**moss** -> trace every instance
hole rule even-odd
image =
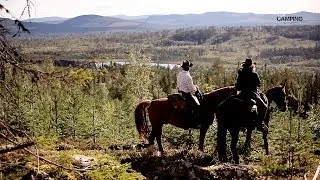
[[[54,148],[58,141],[58,137],[54,136],[47,137],[45,136],[38,136],[40,137],[36,137],[36,141],[38,146],[40,147],[38,148],[49,150],[54,150]]]
[[[144,178],[141,174],[134,171],[130,169],[130,164],[120,164],[120,163],[115,157],[108,155],[102,155],[97,157],[98,159],[97,165],[94,168],[94,170],[86,172],[85,174],[85,178],[94,180],[97,179],[97,180],[104,179],[142,179]]]

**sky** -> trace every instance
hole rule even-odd
[[[222,11],[245,13],[270,14],[285,14],[303,11],[316,12],[320,13],[320,0],[31,0],[33,4],[31,11],[31,17],[34,18],[56,16],[69,18],[81,15],[92,14],[107,16],[118,15],[127,15],[132,16],[158,14],[185,14],[192,13],[199,14],[207,12]],[[26,4],[26,0],[0,0],[0,3],[6,6],[15,17],[19,18],[22,11]],[[1,11],[0,16],[5,16],[5,12]],[[24,19],[28,17],[26,16],[21,18]]]

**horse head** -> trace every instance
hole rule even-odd
[[[267,89],[266,95],[270,104],[273,100],[275,102],[279,110],[283,112],[287,110],[286,94],[285,89],[285,85],[281,86],[279,86],[272,88],[268,90]]]

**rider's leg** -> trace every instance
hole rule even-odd
[[[255,99],[256,99],[256,103],[258,108],[258,116],[256,120],[257,124],[257,129],[260,130],[266,130],[267,127],[266,126],[264,123],[264,121],[267,111],[267,106],[260,96],[258,94]]]
[[[254,99],[252,93],[248,92],[244,92],[240,94],[240,98],[242,98],[246,107],[248,107],[248,110],[251,111],[252,111],[253,105],[255,105],[255,103],[250,99]]]
[[[185,115],[185,119],[187,119],[190,124],[192,124],[193,114],[194,114],[193,112],[195,107],[195,103],[191,94],[189,93],[184,93],[183,95],[186,101],[186,106],[185,110],[186,108]]]

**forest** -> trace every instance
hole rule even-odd
[[[0,152],[13,145],[22,145],[29,142],[34,145],[18,150],[0,154],[0,179],[21,179],[36,170],[38,180],[41,173],[55,179],[190,179],[194,177],[202,179],[260,179],[264,178],[279,179],[291,179],[312,178],[319,164],[320,146],[319,96],[320,86],[319,56],[320,52],[320,26],[263,26],[261,27],[217,27],[189,28],[151,32],[123,32],[80,34],[46,35],[38,36],[22,33],[20,37],[10,38],[1,35],[0,76],[0,143]],[[158,157],[155,150],[144,148],[135,126],[134,110],[141,100],[151,100],[167,96],[176,92],[176,76],[179,71],[181,62],[186,59],[191,60],[196,65],[190,70],[195,82],[203,92],[210,92],[219,88],[234,85],[240,65],[248,56],[257,62],[257,69],[262,81],[261,91],[280,85],[286,85],[286,93],[296,97],[299,102],[308,102],[312,107],[307,119],[303,119],[289,111],[272,113],[269,136],[270,154],[265,156],[262,144],[261,132],[254,132],[252,142],[253,147],[249,155],[241,154],[241,165],[219,164],[216,152],[216,121],[210,127],[205,140],[205,152],[200,154],[197,150],[199,130],[185,130],[169,125],[165,125],[162,138],[167,154],[163,157]],[[55,65],[55,60],[69,60],[87,63],[97,62],[115,62],[105,67],[74,66],[64,67]],[[177,63],[175,68],[152,66],[154,62]],[[239,144],[239,150],[243,147],[245,136],[243,131]],[[79,160],[79,156],[90,159],[88,165]],[[131,62],[124,65],[114,63],[119,60]]]

